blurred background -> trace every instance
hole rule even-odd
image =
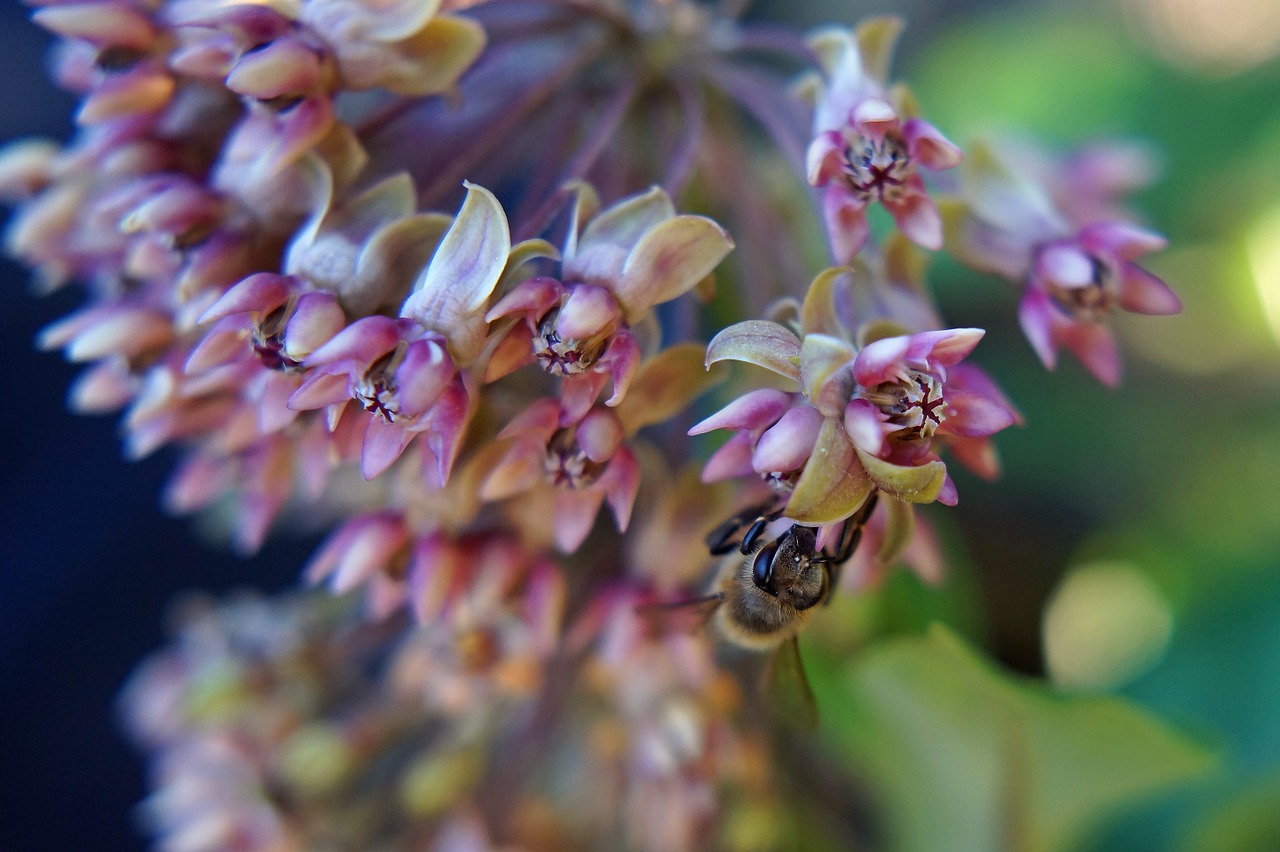
[[[1103,850],[1251,850],[1280,848],[1280,380],[1280,9],[1275,0],[1142,0],[962,3],[903,0],[891,9],[909,20],[895,76],[910,82],[930,119],[959,144],[1017,129],[1060,149],[1098,137],[1146,140],[1158,155],[1160,177],[1133,200],[1152,227],[1168,235],[1171,247],[1146,264],[1179,292],[1185,311],[1175,318],[1124,316],[1118,324],[1127,373],[1120,390],[1103,389],[1069,358],[1053,374],[1042,370],[1017,329],[1014,288],[938,258],[930,271],[948,324],[989,329],[974,358],[995,375],[1028,422],[997,437],[1006,472],[996,484],[957,474],[961,504],[932,514],[953,569],[941,588],[925,588],[904,572],[847,611],[859,642],[887,634],[917,634],[938,620],[1012,670],[1046,684],[999,700],[1046,723],[1031,734],[1072,750],[1050,717],[1085,705],[1053,697],[1116,693],[1170,723],[1182,767],[1090,800],[1087,777],[1064,771],[1033,787],[1062,804],[1061,826],[1022,826],[1020,837],[1057,837],[1047,846],[1011,842],[1010,847]],[[68,415],[63,398],[77,369],[31,347],[36,330],[77,306],[74,291],[35,301],[24,291],[25,272],[6,263],[0,345],[13,385],[0,414],[0,680],[4,710],[0,718],[0,849],[134,849],[143,846],[128,813],[144,793],[144,767],[117,731],[114,693],[136,661],[163,641],[165,607],[181,589],[283,588],[293,583],[315,539],[275,539],[256,558],[241,559],[200,539],[193,523],[163,517],[157,499],[173,459],[162,453],[135,465],[123,461],[112,421]],[[930,732],[935,763],[885,758],[853,728],[893,733],[852,711],[825,715],[828,734],[871,768],[883,765],[889,819],[916,826],[915,849],[972,814],[945,798],[966,785],[974,772],[970,723],[946,713]],[[43,78],[44,36],[15,3],[0,9],[0,138],[68,134],[73,103]],[[821,704],[859,690],[860,712],[875,714],[878,670],[808,649]],[[755,14],[803,26],[854,22],[884,5],[767,0]],[[1120,731],[1102,720],[1093,746]]]

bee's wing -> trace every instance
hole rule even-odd
[[[819,719],[817,704],[804,667],[797,638],[793,636],[782,643],[771,662],[768,686],[778,712],[787,722],[807,731],[816,730]]]
[[[641,604],[635,610],[650,623],[653,628],[662,631],[672,631],[691,632],[706,625],[722,601],[722,596],[719,592],[681,601]]]

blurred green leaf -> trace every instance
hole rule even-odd
[[[1074,848],[1108,813],[1137,799],[1203,775],[1215,762],[1205,748],[1126,701],[1111,697],[1069,697],[1017,679],[993,666],[946,629],[937,626],[926,635],[889,641],[867,652],[842,676],[831,677],[834,660],[814,658],[812,669],[826,671],[814,681],[830,731],[862,770],[884,806],[891,849],[962,852],[998,849],[1043,852]],[[829,708],[839,707],[839,717],[831,720]]]

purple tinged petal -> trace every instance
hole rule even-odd
[[[910,155],[925,167],[934,170],[946,170],[959,165],[963,158],[961,150],[930,123],[914,117],[903,124],[903,133]]]
[[[903,380],[907,379],[906,357],[911,349],[911,335],[900,335],[895,337],[883,338],[869,343],[858,352],[852,369],[857,382],[862,387],[870,388],[886,382]]]
[[[847,265],[851,263],[866,242],[869,233],[865,203],[841,183],[832,183],[825,190],[822,201],[823,213],[833,258],[838,264]]]
[[[689,429],[688,434],[692,436],[719,429],[738,429],[756,432],[777,422],[791,406],[792,395],[776,389],[764,388],[744,394],[719,411]]]
[[[361,458],[361,474],[366,481],[371,481],[390,467],[400,456],[416,434],[409,431],[404,423],[386,423],[383,418],[375,416],[369,419],[363,442]]]
[[[960,362],[970,354],[985,334],[985,330],[976,328],[957,328],[917,333],[909,337],[910,347],[906,357],[907,363],[919,369],[935,370],[940,366],[952,366]]]
[[[75,336],[66,349],[66,357],[73,362],[96,360],[111,355],[119,355],[132,359],[145,353],[165,347],[174,339],[172,320],[165,314],[146,308],[132,308],[122,307],[105,316]]]
[[[242,54],[231,69],[225,81],[226,88],[238,94],[263,100],[286,96],[291,96],[311,91],[321,83],[322,73],[320,59],[315,50],[295,39],[282,38],[264,46],[260,49]]]
[[[313,410],[347,401],[350,397],[349,377],[347,371],[343,365],[338,364],[312,371],[288,400],[288,407],[297,411]]]
[[[605,404],[612,407],[619,405],[627,393],[641,365],[641,350],[638,342],[629,330],[623,330],[613,335],[606,351],[595,367],[596,371],[607,370],[612,384],[612,392]],[[703,349],[699,344],[696,348],[699,362],[704,358]],[[706,375],[704,370],[694,370],[700,378]],[[677,378],[686,378],[687,374],[682,373]]]
[[[899,230],[910,240],[921,247],[932,250],[940,250],[943,246],[943,230],[941,217],[933,201],[923,192],[909,193],[901,202],[884,204],[891,214]]]
[[[613,290],[628,322],[633,324],[653,306],[672,300],[685,293],[713,271],[734,246],[733,241],[725,230],[711,219],[699,216],[682,215],[666,221],[648,231],[629,254],[623,267],[621,279],[614,282]]]
[[[603,463],[612,458],[622,442],[624,434],[622,426],[615,414],[606,410],[595,409],[585,415],[578,426],[577,433],[578,445],[592,462]]]
[[[709,483],[754,474],[752,463],[753,451],[752,437],[747,433],[741,432],[736,434],[710,456],[703,469],[700,478],[702,482]]]
[[[824,334],[809,334],[803,339],[800,357],[801,384],[812,403],[825,417],[839,417],[855,389],[853,374],[850,367],[855,358],[855,352],[851,344],[842,339]]]
[[[1041,290],[1032,287],[1027,289],[1019,305],[1018,314],[1021,327],[1030,344],[1046,368],[1052,370],[1056,364],[1056,344],[1053,337],[1053,308],[1049,296]]]
[[[426,435],[427,448],[435,463],[433,474],[434,484],[442,488],[446,484],[463,442],[471,411],[470,395],[460,377],[442,392],[428,413],[423,429]]]
[[[788,518],[807,524],[828,524],[849,517],[865,500],[874,488],[840,420],[833,418],[825,418],[811,455],[793,491],[785,512]]]
[[[988,436],[1012,425],[1017,421],[1014,413],[1003,407],[994,400],[977,393],[949,388],[946,393],[946,419],[939,428],[940,433],[972,437]]]
[[[874,455],[879,455],[884,447],[885,431],[883,427],[885,415],[869,401],[859,398],[851,401],[845,410],[843,422],[846,431],[854,445]]]
[[[702,369],[704,350],[700,344],[686,343],[666,348],[644,363],[639,369],[631,389],[631,394],[615,409],[628,435],[633,434],[645,426],[666,421],[685,408],[696,398],[724,379],[723,371],[708,372]],[[639,346],[633,341],[635,363],[639,360]],[[615,378],[615,397],[618,384]]]
[[[609,377],[605,373],[591,371],[566,377],[562,381],[560,391],[560,407],[559,422],[561,426],[569,426],[581,419],[595,403]]]
[[[264,434],[272,434],[289,426],[297,418],[297,411],[288,407],[288,401],[293,393],[301,384],[298,376],[276,371],[268,371],[264,379],[259,408],[259,427]]]
[[[467,195],[455,221],[443,237],[437,251],[402,308],[401,315],[415,319],[426,328],[445,335],[456,358],[464,365],[474,358],[483,346],[485,329],[481,313],[505,267],[512,246],[506,215],[496,198],[485,188],[466,182]]]
[[[614,297],[607,288],[588,284],[580,284],[569,288],[569,296],[564,302],[556,321],[556,330],[562,340],[589,338],[603,331],[620,316],[620,308]]]
[[[395,372],[396,397],[401,411],[407,418],[414,418],[426,411],[435,401],[453,378],[456,372],[453,362],[441,342],[429,339],[420,339],[407,346],[403,360]]]
[[[947,506],[955,506],[958,502],[958,494],[954,482],[948,474],[944,478],[943,484],[936,497],[937,502]]]
[[[366,519],[356,530],[333,570],[329,585],[335,594],[340,594],[351,591],[388,563],[395,553],[407,544],[408,533],[401,519],[391,515],[378,515]]]
[[[595,488],[581,490],[558,489],[555,496],[554,539],[559,550],[564,553],[574,553],[590,532],[605,496],[602,490]]]
[[[488,322],[492,322],[499,318],[513,314],[527,314],[531,322],[535,322],[560,301],[565,292],[563,284],[557,280],[542,275],[528,280],[518,285],[487,312],[484,319]]]
[[[630,450],[624,446],[614,455],[602,476],[599,485],[604,490],[607,502],[614,517],[619,532],[626,532],[639,485],[640,475],[639,465]]]
[[[336,297],[329,292],[309,292],[299,297],[293,313],[286,326],[284,337],[284,351],[289,358],[301,362],[330,340],[346,326],[345,315]]]
[[[839,132],[832,130],[818,134],[809,145],[806,155],[806,169],[808,181],[814,187],[824,186],[840,174],[845,150],[847,143]]]
[[[1109,387],[1115,387],[1121,382],[1121,363],[1119,353],[1112,332],[1106,326],[1087,324],[1073,324],[1060,330],[1059,334],[1063,343],[1100,382]]]
[[[762,433],[756,444],[752,459],[752,467],[757,473],[788,472],[799,470],[810,457],[824,422],[823,414],[806,405],[791,408],[777,422]]]
[[[402,339],[403,329],[402,323],[390,317],[376,315],[359,319],[344,329],[313,353],[307,362],[309,366],[329,364],[348,360],[367,365],[394,350]]]
[[[276,116],[276,130],[273,143],[262,155],[262,163],[268,176],[277,175],[319,144],[333,127],[336,119],[332,103],[327,97],[309,97],[292,106],[288,111]]]
[[[544,398],[534,402],[513,418],[496,436],[500,440],[527,435],[536,436],[542,444],[560,427],[559,411],[560,406],[556,399]]]
[[[272,273],[260,272],[249,276],[230,288],[200,316],[198,322],[203,323],[220,320],[233,314],[254,312],[265,315],[285,304],[290,294],[290,278]]]
[[[92,2],[60,4],[43,8],[32,14],[32,20],[39,25],[67,39],[82,39],[99,48],[117,47],[145,51],[152,45],[156,35],[155,29],[145,14],[125,3],[115,2]]]
[[[183,367],[184,373],[195,374],[225,364],[247,354],[246,340],[248,333],[247,322],[240,316],[230,316],[222,319],[206,332],[200,341],[192,350]]]
[[[479,490],[480,498],[487,501],[498,501],[527,491],[544,479],[541,446],[531,441],[520,441],[511,446],[487,475]]]
[[[69,407],[75,412],[85,414],[103,414],[117,411],[134,398],[138,391],[138,381],[119,362],[108,360],[94,365],[76,377],[68,393]]]
[[[886,461],[855,447],[857,456],[871,480],[881,490],[898,499],[914,503],[926,503],[935,501],[943,487],[946,476],[945,466],[939,461],[929,461],[919,466],[905,466]]]
[[[1091,224],[1081,229],[1079,237],[1080,244],[1088,251],[1103,254],[1113,254],[1125,260],[1132,260],[1143,255],[1166,248],[1167,242],[1166,238],[1158,233],[1120,220]]]
[[[800,363],[801,341],[792,331],[776,323],[758,320],[749,320],[728,327],[720,331],[708,344],[705,362],[706,367],[723,360],[743,361],[763,367],[800,383]]]
[[[1136,313],[1152,315],[1169,315],[1179,313],[1182,307],[1180,299],[1160,278],[1132,263],[1124,263],[1122,267],[1122,276],[1118,302],[1123,309]]]

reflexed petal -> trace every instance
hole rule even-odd
[[[521,441],[509,448],[506,453],[486,478],[480,488],[479,495],[483,500],[490,501],[501,500],[527,491],[543,479],[543,453],[540,444]]]
[[[824,422],[823,414],[808,406],[796,406],[787,411],[778,421],[763,432],[756,444],[752,459],[753,469],[759,473],[798,471],[810,457]]]
[[[1054,369],[1056,362],[1056,345],[1052,333],[1052,313],[1054,309],[1047,294],[1035,288],[1028,288],[1019,306],[1019,321],[1025,335],[1036,353],[1047,369]]]
[[[608,379],[607,374],[593,371],[564,377],[561,383],[559,424],[563,426],[568,426],[578,421],[595,403]]]
[[[870,97],[863,100],[852,109],[850,117],[851,122],[859,131],[882,134],[895,127],[900,119],[895,107],[886,100],[875,97]]]
[[[1060,335],[1063,343],[1100,382],[1110,387],[1115,387],[1121,382],[1121,365],[1119,353],[1111,330],[1105,326],[1088,324],[1076,324],[1061,331]]]
[[[399,458],[410,441],[415,437],[415,433],[408,431],[404,423],[386,423],[383,418],[375,416],[370,418],[364,439],[361,460],[361,473],[365,480],[372,480],[386,470]]]
[[[945,395],[946,403],[946,419],[939,428],[939,433],[952,434],[970,437],[977,437],[990,435],[1014,424],[1016,419],[1014,414],[1001,406],[995,401],[976,393],[957,389],[948,388]]]
[[[943,247],[943,230],[941,216],[930,198],[922,192],[908,194],[900,203],[885,204],[899,229],[906,237],[916,244],[924,248],[937,251]]]
[[[847,144],[840,132],[828,131],[817,135],[809,145],[806,155],[806,170],[809,183],[815,187],[825,185],[840,174],[845,150]]]
[[[968,356],[985,334],[984,329],[972,328],[956,328],[917,333],[909,337],[910,346],[906,356],[907,363],[919,369],[935,370],[940,366],[953,366]]]
[[[848,517],[863,503],[875,486],[861,463],[840,419],[828,418],[824,421],[813,451],[796,485],[785,511],[786,516],[802,523],[813,524],[832,523]]]
[[[823,213],[831,245],[832,256],[837,263],[845,265],[850,264],[866,242],[869,232],[864,203],[838,182],[828,186],[823,196]]]
[[[1161,279],[1132,263],[1124,263],[1122,267],[1122,278],[1118,304],[1125,310],[1137,313],[1152,315],[1169,315],[1179,313],[1182,307],[1180,299]]]
[[[220,321],[207,331],[188,356],[183,368],[183,372],[195,374],[225,364],[237,358],[247,355],[249,350],[246,344],[248,335],[245,318],[237,316],[229,316]]]
[[[794,333],[779,324],[760,320],[750,320],[730,326],[720,331],[708,345],[705,361],[706,367],[723,360],[742,361],[760,366],[793,380],[800,382],[800,363],[801,341]]]
[[[514,326],[502,338],[491,354],[485,365],[484,383],[491,383],[517,370],[534,362],[534,356],[532,352],[532,333],[526,324],[521,323]]]
[[[456,372],[453,362],[440,341],[421,339],[408,345],[403,360],[395,372],[396,397],[401,411],[407,417],[414,418],[427,410],[453,378]]]
[[[460,377],[443,391],[428,413],[423,423],[416,427],[425,432],[427,448],[434,461],[434,470],[430,471],[436,487],[444,487],[463,442],[470,417],[470,394]],[[424,453],[424,465],[429,462]]]
[[[535,323],[549,310],[558,303],[565,292],[564,286],[558,281],[552,278],[541,276],[527,280],[518,285],[487,312],[485,318],[487,322],[492,322],[499,318],[513,314],[527,314],[531,323]]]
[[[884,565],[892,565],[901,557],[914,538],[915,528],[915,513],[912,504],[886,496],[883,500],[883,514],[885,521],[879,548],[876,554],[876,560]]]
[[[358,527],[338,561],[331,576],[330,586],[337,595],[352,590],[366,580],[373,573],[385,567],[394,554],[407,543],[408,533],[401,519],[391,514],[364,519],[364,523],[357,521]]]
[[[751,436],[743,431],[736,434],[727,442],[712,454],[703,468],[700,478],[702,482],[707,483],[749,475],[754,472],[752,462],[753,449]]]
[[[330,364],[348,360],[366,366],[395,349],[401,341],[404,327],[402,323],[390,317],[377,315],[359,319],[344,329],[313,353],[307,362],[309,366]]]
[[[624,445],[610,461],[598,484],[604,491],[619,532],[626,532],[639,485],[640,474],[639,467],[630,450]]]
[[[903,466],[892,463],[855,448],[858,457],[875,487],[898,499],[914,503],[928,503],[937,499],[946,478],[945,466],[939,461],[930,461],[918,466]]]
[[[538,400],[527,407],[512,419],[497,435],[499,441],[524,435],[536,435],[540,443],[545,443],[560,425],[560,404],[554,399],[544,398]]]
[[[141,51],[147,50],[155,40],[155,29],[144,12],[122,2],[89,2],[53,5],[40,9],[32,15],[32,20],[39,25],[67,39],[84,39],[99,48],[121,47]]]
[[[628,322],[633,323],[653,306],[674,299],[691,289],[714,269],[733,247],[733,241],[722,227],[710,219],[699,216],[682,215],[666,221],[647,232],[627,257],[620,280],[615,282],[613,289]]]
[[[596,487],[581,490],[557,489],[555,497],[555,516],[553,524],[555,541],[558,548],[565,553],[574,553],[590,532],[605,496],[604,492]]]
[[[764,388],[744,394],[719,411],[689,429],[688,434],[692,436],[718,429],[740,429],[754,432],[777,422],[791,405],[792,395],[776,389]]]
[[[912,336],[902,335],[876,340],[866,345],[858,352],[852,369],[857,382],[862,387],[871,388],[885,382],[903,380],[907,379],[907,372],[905,359],[911,349]]]
[[[230,288],[200,316],[198,322],[203,323],[215,321],[237,313],[255,312],[264,316],[285,304],[290,294],[290,278],[272,273],[260,272],[249,276]]]
[[[616,406],[622,402],[641,366],[641,353],[639,343],[629,330],[623,330],[613,335],[606,351],[594,367],[594,372],[607,371],[612,384],[612,392],[605,405]],[[703,346],[691,344],[696,349],[699,363],[703,358]],[[697,369],[694,374],[705,380],[707,373],[702,369]],[[718,381],[718,376],[711,382]],[[660,353],[653,361],[664,353]],[[688,378],[682,374],[680,378]]]
[[[267,372],[264,380],[259,408],[259,427],[264,434],[277,432],[289,426],[297,417],[297,411],[288,407],[288,401],[293,393],[300,385],[301,379],[298,375],[274,371]]]
[[[1126,260],[1132,260],[1143,255],[1163,249],[1167,246],[1167,239],[1159,233],[1122,221],[1113,221],[1088,225],[1080,231],[1079,239],[1082,246],[1088,251],[1115,255]]]
[[[959,165],[963,158],[961,150],[949,140],[930,123],[913,117],[904,123],[903,134],[906,140],[909,153],[925,167],[934,170],[945,170]]]
[[[291,396],[288,401],[288,407],[297,411],[313,410],[336,404],[350,399],[349,373],[341,364],[332,366],[311,371],[302,384]]]
[[[948,474],[944,478],[943,485],[937,496],[937,502],[947,506],[955,506],[958,502],[958,494],[954,482]]]
[[[322,70],[319,56],[315,50],[296,39],[282,38],[263,46],[259,50],[243,53],[233,66],[225,81],[227,88],[235,93],[262,100],[306,93],[316,88],[321,81]]]

